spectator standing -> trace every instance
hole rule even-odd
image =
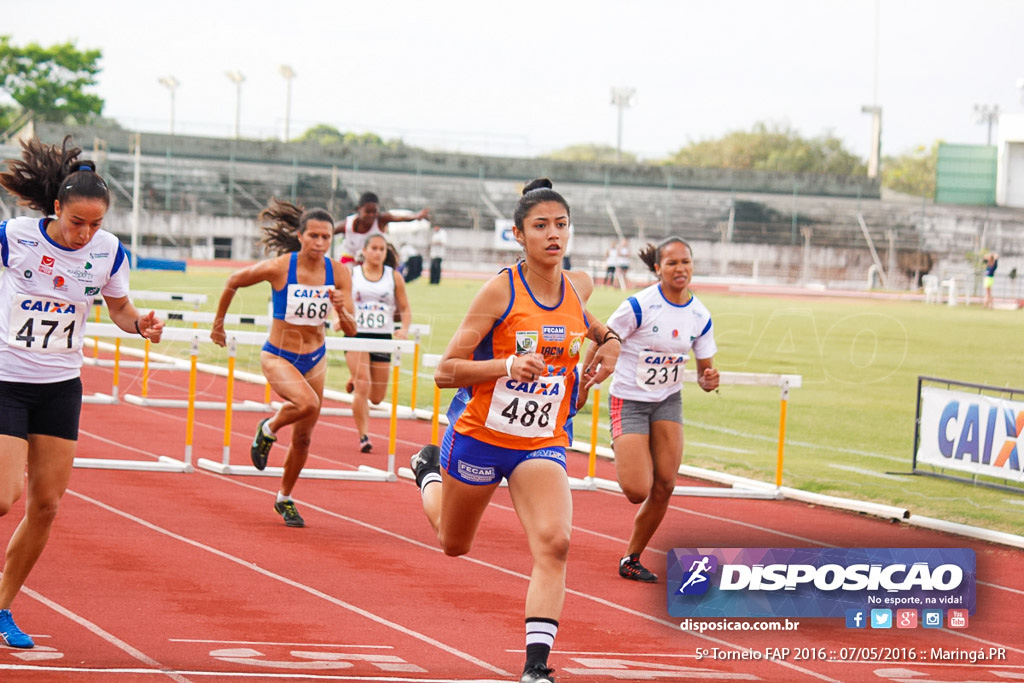
[[[620,286],[627,287],[628,285],[627,277],[630,266],[630,248],[628,239],[623,239],[618,246],[616,254],[616,275],[620,282]]]
[[[415,243],[409,241],[402,244],[399,250],[399,254],[401,262],[400,271],[406,283],[412,282],[420,277],[422,273],[423,259]]]
[[[992,290],[994,282],[994,277],[998,264],[998,254],[994,252],[989,252],[985,257],[984,294],[984,300],[983,304],[984,308],[993,308],[994,301],[992,294]]]
[[[441,279],[441,274],[442,262],[446,256],[447,234],[445,229],[438,225],[434,225],[431,235],[429,248],[430,266],[430,284],[439,284]]]

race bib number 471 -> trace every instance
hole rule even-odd
[[[82,332],[88,311],[87,307],[59,300],[17,293],[11,307],[7,342],[11,347],[20,348],[39,353],[67,353],[79,350],[82,344]]]

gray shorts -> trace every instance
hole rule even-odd
[[[664,400],[656,402],[649,402],[621,399],[609,394],[610,424],[612,438],[631,433],[642,434],[650,434],[650,424],[656,421],[670,421],[683,424],[682,411],[681,392],[677,392]]]

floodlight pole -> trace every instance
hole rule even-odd
[[[623,112],[625,108],[631,106],[633,97],[637,89],[630,87],[613,87],[611,91],[611,104],[618,108],[617,149],[616,161],[621,163],[622,153],[622,134]]]
[[[175,90],[180,84],[174,76],[168,76],[164,77],[160,77],[158,81],[160,84],[169,89],[170,95],[170,116],[169,131],[170,135],[174,135],[175,123]]]
[[[992,127],[994,122],[997,122],[1000,114],[1000,108],[998,104],[986,105],[974,104],[974,111],[976,122],[980,124],[987,124],[987,140],[986,145],[991,145],[992,135]]]
[[[288,142],[290,138],[290,121],[291,107],[292,85],[292,80],[296,75],[293,69],[287,65],[281,65],[279,68],[281,75],[286,79],[286,102],[284,126],[284,142]]]
[[[866,105],[861,107],[862,113],[867,113],[872,115],[872,122],[871,145],[868,163],[868,177],[872,179],[878,178],[880,165],[881,149],[881,126],[882,108],[877,105],[866,106]]]
[[[238,139],[240,135],[240,108],[241,86],[245,79],[244,75],[238,71],[230,71],[226,73],[229,80],[236,84],[236,104],[235,111],[234,138]]]

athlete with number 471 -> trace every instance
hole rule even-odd
[[[271,223],[262,227],[264,249],[279,255],[239,270],[230,276],[222,293],[211,332],[212,342],[226,346],[224,320],[237,289],[268,281],[272,289],[273,319],[268,339],[261,352],[260,359],[264,377],[284,402],[276,415],[259,422],[250,452],[254,468],[263,470],[279,429],[292,425],[291,442],[284,464],[281,485],[274,507],[289,527],[304,527],[304,521],[290,496],[308,456],[312,432],[320,413],[327,368],[325,325],[329,324],[332,309],[338,313],[337,325],[348,335],[355,334],[354,310],[351,297],[351,277],[347,268],[327,257],[333,233],[333,219],[325,209],[306,209],[275,199],[260,215],[260,219]]]
[[[683,450],[683,432],[681,387],[684,367],[691,353],[695,356],[699,386],[707,393],[719,386],[719,374],[712,364],[716,350],[710,312],[690,290],[693,268],[691,247],[680,238],[670,237],[656,246],[649,244],[638,255],[660,281],[624,301],[607,321],[608,326],[622,337],[622,344],[609,390],[611,432],[619,485],[630,502],[642,505],[636,514],[626,554],[619,562],[619,573],[622,578],[644,582],[657,582],[657,576],[642,565],[639,558],[663,519],[673,493]]]
[[[7,160],[8,172],[0,173],[0,184],[28,206],[44,214],[44,218],[17,217],[0,223],[0,255],[4,269],[0,274],[0,517],[8,513],[28,485],[24,516],[9,540],[0,585],[0,636],[7,645],[18,648],[34,648],[33,639],[15,624],[9,608],[45,547],[63,495],[70,480],[77,443],[83,389],[80,375],[84,326],[95,296],[103,295],[111,321],[121,329],[159,343],[164,325],[152,311],[141,316],[129,300],[129,266],[126,253],[117,236],[100,228],[111,203],[108,187],[91,161],[78,160],[81,148],[69,146],[70,136],[60,146],[44,144],[35,139],[23,143],[22,160]]]
[[[520,683],[552,683],[552,671],[547,664],[565,597],[565,576],[572,518],[572,501],[567,477],[565,449],[570,440],[578,390],[600,382],[611,372],[619,349],[618,337],[586,313],[585,305],[594,288],[591,278],[583,271],[562,271],[562,260],[569,235],[569,206],[545,178],[528,183],[515,211],[513,233],[525,252],[525,260],[491,278],[474,298],[437,367],[434,380],[442,388],[459,387],[448,411],[449,423],[440,448],[426,445],[410,461],[421,491],[424,510],[446,555],[456,556],[468,553],[484,511],[503,478],[507,479],[512,501],[526,536],[534,564],[525,601],[526,661]],[[600,345],[587,363],[580,363],[580,353],[586,337]]]

